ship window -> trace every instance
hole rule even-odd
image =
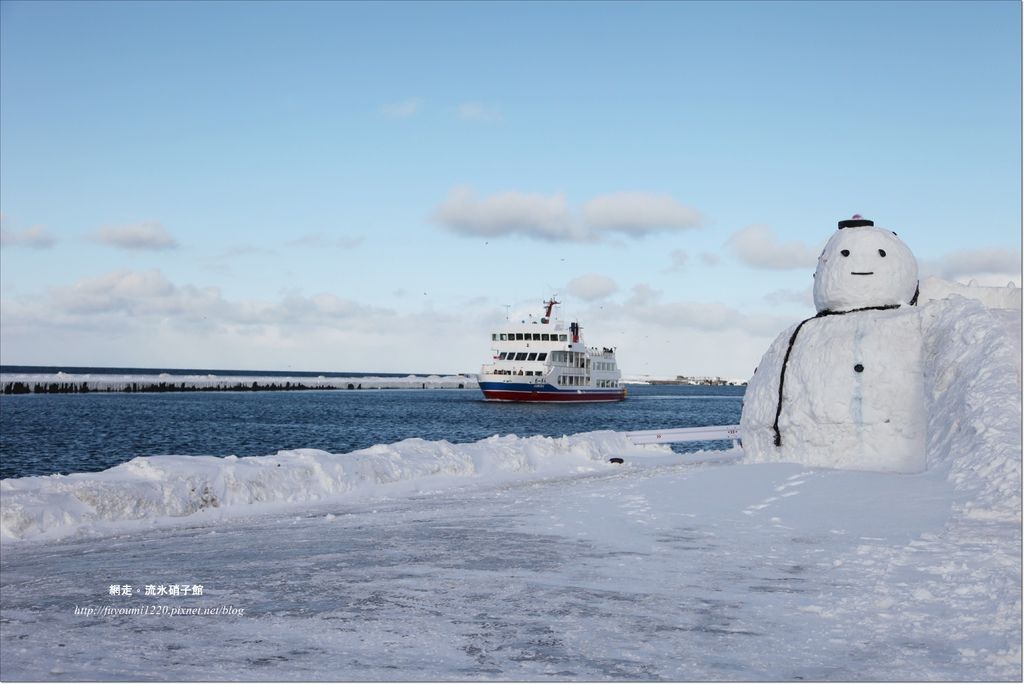
[[[562,341],[563,342],[567,341],[567,335],[565,334],[559,334],[558,337],[558,341]]]
[[[516,356],[515,360],[517,361],[521,361],[526,360],[526,358],[527,354],[525,352],[521,352],[516,354]]]
[[[505,341],[507,340],[507,336],[504,332],[499,335],[500,341]]]
[[[532,340],[536,341],[540,341],[540,334],[538,333],[532,333]]]
[[[499,356],[499,360],[505,360],[506,356],[506,354],[505,352],[501,352]]]
[[[493,335],[492,333],[492,341],[498,341],[498,336],[495,332]]]
[[[538,353],[537,358],[538,361],[545,361],[547,357],[547,353]]]
[[[530,361],[534,361],[538,358],[536,353],[530,353],[527,358],[526,360]]]
[[[541,340],[544,341],[549,341],[551,336],[547,333],[542,333],[541,336]]]

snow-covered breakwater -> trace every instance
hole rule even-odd
[[[402,377],[262,376],[175,374],[112,374],[100,373],[74,374],[60,372],[51,374],[31,373],[0,373],[0,384],[3,394],[117,392],[241,391],[331,390],[386,389],[468,389],[477,387],[476,378],[465,375],[428,376],[410,375]]]

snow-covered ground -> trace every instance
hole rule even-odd
[[[925,360],[928,404],[928,470],[919,474],[857,472],[746,460],[742,450],[675,455],[664,447],[632,447],[620,433],[598,432],[560,438],[499,436],[470,445],[410,440],[343,455],[301,449],[247,460],[175,456],[141,458],[101,473],[8,480],[1,482],[0,679],[480,680],[783,680],[1021,680],[1021,314],[957,298],[931,304]],[[184,609],[209,609],[223,614],[186,615]]]
[[[909,476],[808,469],[788,464],[741,465],[733,451],[701,464],[607,466],[593,473],[327,505],[221,523],[210,521],[113,537],[3,547],[2,679],[242,679],[246,680],[661,679],[781,680],[786,679],[1020,679],[1020,541],[1018,524],[957,515],[955,486],[940,472]],[[75,615],[75,608],[141,608],[226,607],[242,615]],[[146,585],[203,585],[203,596],[146,597]],[[110,584],[134,587],[133,597],[109,596]]]

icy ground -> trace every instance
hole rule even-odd
[[[807,469],[789,464],[743,465],[736,450],[695,463],[668,465],[629,464],[591,474],[415,495],[188,527],[169,528],[105,539],[4,545],[1,679],[457,680],[461,679],[724,680],[1020,680],[1021,624],[1020,526],[1012,521],[972,520],[955,512],[953,486],[941,472],[912,476]],[[75,606],[151,606],[228,606],[245,609],[242,616],[75,616]],[[156,585],[203,584],[203,596],[182,597],[109,596],[110,584]]]

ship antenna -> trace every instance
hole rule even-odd
[[[502,305],[506,308],[506,322],[509,321],[510,312],[511,304],[504,304],[506,305]]]

